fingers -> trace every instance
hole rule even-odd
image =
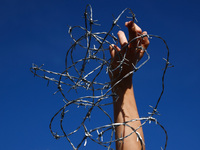
[[[147,36],[143,38],[141,45],[144,49],[148,49],[147,48],[150,43],[148,37]],[[147,32],[145,31],[141,34],[143,35],[147,35]]]
[[[128,42],[124,32],[122,31],[120,31],[117,33],[121,47],[124,47]]]
[[[116,54],[116,53],[120,51],[120,48],[117,46],[113,44],[109,46],[109,47],[111,58],[114,58]]]
[[[118,52],[121,51],[122,56],[124,52],[123,49],[125,50],[126,48],[123,46],[127,45],[128,42],[124,32],[122,31],[120,31],[116,34],[118,34],[119,42],[121,46],[122,49],[123,47],[122,52],[121,49],[115,45],[111,45],[109,46],[111,57],[114,58],[117,52]],[[126,22],[125,25],[128,29],[129,33],[129,41],[130,41],[136,37],[142,35],[147,35],[147,33],[146,31],[142,32],[142,29],[132,21],[128,21],[130,22]],[[128,47],[129,49],[133,49],[135,50],[138,46],[142,46],[146,50],[150,42],[147,36],[146,36],[142,38],[139,38],[131,42]],[[142,49],[138,49],[138,51],[132,51],[131,50],[131,54],[135,55],[135,52],[136,52],[137,59],[140,60],[143,56],[145,51]]]
[[[129,33],[129,41],[133,40],[136,37],[140,35],[146,35],[147,33],[146,31],[142,32],[142,29],[136,24],[132,21],[128,21],[130,22],[126,22],[125,25],[128,29]],[[146,37],[137,39],[137,40],[132,41],[129,45],[129,48],[133,48],[134,50],[137,46],[141,46],[145,49],[147,49],[147,48],[149,44],[149,40],[147,36]],[[139,55],[139,59],[141,59],[144,54],[144,50],[140,50],[137,52]]]
[[[130,22],[126,22],[125,25],[128,29],[129,35],[129,41],[130,41],[136,37],[139,35],[137,34],[142,34],[142,29],[136,24],[132,21],[128,21]],[[131,41],[130,46],[131,48],[136,46],[137,42],[137,40],[136,40],[132,42]]]
[[[141,40],[141,45],[144,49],[148,49],[147,48],[150,43],[149,40],[147,36],[146,36],[142,39]],[[139,61],[143,56],[145,51],[141,49],[137,52],[139,56]],[[147,35],[147,32],[145,31],[141,33],[143,34],[141,35]]]
[[[117,62],[119,59],[118,55],[119,56],[118,54],[120,53],[118,53],[121,49],[117,46],[113,44],[109,46],[110,53],[111,57],[112,58],[110,64],[111,62],[111,67],[114,68],[117,66]]]

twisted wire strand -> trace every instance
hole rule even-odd
[[[113,41],[117,43],[117,38],[111,33],[114,27],[119,27],[118,22],[122,16],[127,11],[131,14],[132,21],[137,21],[135,15],[131,9],[127,8],[122,11],[113,22],[108,32],[93,32],[93,26],[99,26],[93,18],[93,13],[91,5],[87,5],[84,13],[85,23],[85,27],[79,26],[70,26],[68,32],[74,43],[70,47],[67,52],[65,61],[66,69],[61,73],[42,69],[43,65],[39,67],[34,63],[30,69],[30,70],[34,75],[47,80],[49,85],[50,81],[56,83],[58,90],[54,94],[60,92],[63,97],[64,105],[59,111],[58,110],[52,118],[49,125],[50,131],[55,139],[66,138],[69,143],[74,150],[78,149],[82,146],[86,146],[88,139],[95,142],[109,150],[113,150],[112,143],[118,141],[123,142],[124,139],[133,134],[136,134],[139,141],[143,146],[144,142],[137,130],[147,123],[152,121],[162,128],[166,137],[164,148],[166,150],[168,137],[167,132],[163,125],[160,124],[154,116],[159,114],[157,109],[164,92],[164,80],[167,69],[170,67],[169,58],[169,49],[165,40],[161,36],[147,34],[145,35],[140,35],[131,40],[120,49],[125,50],[124,56],[113,47],[116,52],[115,56],[120,60],[118,66],[112,69],[111,64],[114,58],[107,58],[106,54],[109,50],[107,45],[111,45]],[[113,77],[113,71],[119,69],[119,77],[124,64],[127,65],[126,53],[127,47],[130,43],[138,39],[145,38],[143,37],[154,38],[158,38],[162,40],[166,46],[167,52],[165,67],[163,71],[162,80],[162,90],[155,106],[155,107],[149,106],[154,110],[146,117],[136,118],[127,122],[119,123],[115,123],[109,113],[105,111],[104,106],[111,105],[117,101],[119,97],[115,92],[114,88],[127,77],[134,73],[149,61],[150,56],[147,50],[144,50],[147,57],[146,59],[138,65],[134,65],[132,70],[121,78],[116,77],[116,82],[112,85],[110,81],[104,81],[98,79],[109,73]],[[84,106],[89,108],[80,124],[71,132],[67,133],[63,125],[63,121],[68,114],[68,109],[70,105]],[[87,129],[87,125],[86,121],[88,121],[95,108],[99,110],[108,117],[109,123],[92,129]],[[115,129],[120,126],[127,126],[133,131],[124,137],[114,138]],[[78,132],[82,127],[84,130],[84,135],[81,141],[76,146],[70,138],[70,136]],[[74,99],[71,99],[69,92],[75,90],[78,94],[78,90],[90,91],[90,95],[78,97]],[[62,132],[62,135],[60,135],[52,129],[52,123],[60,114],[60,128]],[[77,40],[73,35],[73,31],[76,29],[80,29],[84,31],[84,35],[82,35]],[[127,124],[133,121],[143,121],[141,125],[136,129]],[[104,141],[103,138],[108,131],[110,134],[110,140]],[[80,53],[84,56],[78,59],[76,57],[77,50],[78,48]],[[94,68],[87,68],[90,63],[94,63]],[[47,76],[46,74],[57,76],[57,79]],[[112,99],[114,96],[116,101],[108,101],[108,99]],[[67,87],[68,91],[66,94],[66,90],[62,87]],[[95,139],[94,133],[96,133],[98,137]],[[82,44],[86,42],[86,46]],[[95,47],[99,44],[98,48]],[[108,39],[112,39],[112,42]],[[93,46],[91,45],[96,42]],[[40,74],[44,73],[44,75]]]

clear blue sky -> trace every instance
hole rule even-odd
[[[149,34],[154,34],[159,35],[166,40],[170,48],[170,61],[175,67],[167,71],[165,92],[158,109],[161,114],[158,121],[165,127],[168,132],[169,140],[167,149],[172,150],[179,150],[198,149],[200,130],[199,112],[200,98],[200,82],[199,78],[200,74],[199,68],[200,62],[199,39],[200,13],[199,8],[200,2],[197,0],[172,0],[164,1],[156,0],[152,1],[146,0],[141,1],[127,0],[97,0],[93,1],[85,0],[61,0],[57,1],[49,0],[0,0],[0,69],[1,84],[0,97],[0,127],[1,131],[0,142],[0,149],[5,150],[61,150],[72,149],[65,139],[55,140],[50,133],[48,126],[51,118],[54,114],[62,105],[62,96],[52,94],[56,91],[56,87],[52,84],[47,87],[47,82],[39,78],[33,78],[33,74],[29,70],[33,62],[39,65],[44,64],[46,69],[60,72],[64,70],[65,53],[72,42],[67,33],[68,29],[68,25],[84,25],[83,14],[86,4],[92,4],[94,15],[94,19],[98,19],[102,25],[101,29],[112,24],[112,15],[117,16],[124,8],[128,7],[132,9],[136,16],[142,29],[147,30]],[[152,38],[149,48],[149,52],[152,60],[134,75],[134,87],[139,111],[141,116],[146,116],[148,111],[151,111],[148,105],[154,105],[161,89],[160,83],[162,70],[157,69],[163,64],[164,45],[160,40]],[[153,124],[144,127],[144,131],[147,149],[160,149],[164,144],[164,134],[161,134],[162,130]],[[83,149],[92,149],[99,150],[104,148],[96,146],[92,141],[88,141],[87,147]],[[76,114],[68,122],[76,122]]]

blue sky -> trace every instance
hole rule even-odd
[[[0,0],[0,54],[1,80],[0,109],[1,117],[0,127],[1,131],[0,142],[0,149],[9,150],[62,150],[71,148],[65,139],[55,140],[50,133],[48,126],[51,118],[62,105],[62,98],[59,94],[52,96],[56,89],[56,85],[50,84],[47,88],[47,82],[39,78],[34,78],[29,69],[33,63],[40,65],[45,64],[44,68],[55,71],[62,72],[65,67],[65,54],[72,41],[67,33],[68,29],[68,25],[84,25],[83,13],[87,4],[91,4],[94,12],[94,19],[98,19],[102,25],[101,29],[105,29],[112,24],[112,15],[117,16],[124,8],[128,7],[132,9],[139,21],[138,25],[144,30],[151,34],[159,35],[166,40],[170,49],[170,62],[176,67],[167,70],[165,92],[159,106],[158,111],[162,114],[158,118],[159,122],[165,127],[168,132],[169,139],[167,149],[171,150],[176,149],[186,150],[191,149],[198,149],[199,135],[200,133],[199,128],[200,122],[198,118],[199,114],[200,96],[199,92],[200,86],[200,82],[199,78],[200,74],[199,68],[200,62],[199,39],[200,29],[199,31],[200,22],[199,1],[195,0],[173,0],[163,1],[155,0],[151,1],[147,0],[140,1],[120,0],[116,1],[112,0],[99,0],[93,1],[87,0],[61,1],[43,0]],[[140,115],[145,117],[150,110],[149,105],[155,105],[161,89],[161,77],[163,61],[162,58],[165,57],[165,49],[164,45],[160,40],[153,38],[148,49],[152,59],[134,75],[134,89]],[[164,135],[160,129],[153,124],[144,127],[144,131],[147,149],[160,149],[164,144]],[[87,145],[84,149],[103,149],[89,140]],[[73,123],[77,121],[78,112],[74,112],[69,120]]]

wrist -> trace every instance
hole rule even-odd
[[[111,84],[113,88],[112,91],[118,94],[120,93],[124,93],[126,90],[131,89],[132,89],[133,85],[132,80],[132,74],[128,76],[123,78],[116,78],[112,80],[111,78]]]

